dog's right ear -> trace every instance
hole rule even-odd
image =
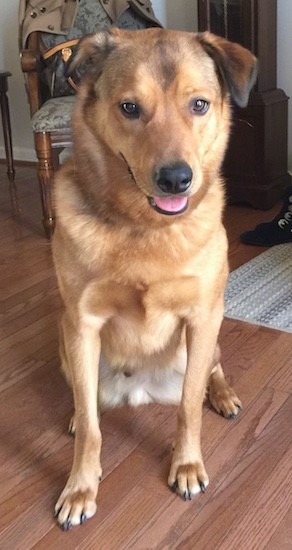
[[[71,58],[66,71],[66,76],[76,75],[77,74],[80,80],[80,76],[89,71],[93,73],[96,77],[101,72],[104,62],[110,53],[116,46],[116,39],[117,29],[109,29],[93,34],[87,35],[81,39],[75,52]]]
[[[257,76],[257,61],[254,55],[248,50],[239,44],[231,42],[222,37],[207,32],[197,34],[197,39],[205,51],[213,60],[216,66],[219,80],[223,90],[228,90],[236,104],[241,107],[246,107],[248,102],[249,96],[251,89],[255,83]]]

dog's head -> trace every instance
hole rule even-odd
[[[165,216],[174,216],[190,210],[196,204],[195,197],[207,187],[217,177],[224,155],[229,135],[230,119],[230,95],[241,108],[247,104],[250,90],[256,79],[256,59],[249,51],[239,45],[208,33],[197,34],[153,29],[138,31],[122,31],[116,28],[83,38],[72,64],[72,70],[86,62],[88,66],[88,74],[80,88],[80,99],[75,118],[75,139],[80,140],[80,122],[86,125],[92,137],[92,151],[103,149],[103,158],[107,157],[107,165],[102,168],[111,173],[110,179],[115,180],[115,174],[127,171],[127,175],[113,185],[121,202],[125,193],[131,194],[133,203],[139,202],[149,209]]]

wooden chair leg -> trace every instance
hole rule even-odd
[[[38,160],[38,177],[40,188],[41,198],[43,213],[43,223],[46,235],[49,240],[52,237],[55,225],[55,219],[52,198],[52,190],[54,182],[54,175],[53,156],[51,144],[50,134],[45,132],[40,132],[34,134],[36,152]]]

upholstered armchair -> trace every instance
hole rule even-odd
[[[53,33],[53,25],[48,25],[48,32],[36,30],[30,32],[25,40],[25,47],[21,49],[21,68],[25,75],[26,87],[31,116],[31,125],[34,136],[34,141],[38,164],[37,170],[42,204],[44,229],[47,237],[51,238],[54,230],[55,220],[52,193],[55,172],[60,163],[60,153],[66,148],[71,147],[71,117],[75,99],[74,95],[51,97],[50,90],[42,78],[43,52],[62,42],[80,37],[112,25],[112,20],[109,16],[107,5],[113,10],[119,5],[113,0],[79,0],[76,18],[74,24],[66,35]],[[118,27],[136,29],[160,24],[154,18],[150,0],[142,1],[127,2],[123,1],[119,4],[133,6],[123,11],[115,23]],[[37,17],[47,16],[49,10],[44,3],[32,8],[28,0],[20,0],[20,9],[25,4],[24,21],[29,24],[29,18],[33,18],[33,28],[36,28]],[[39,3],[35,1],[34,6]],[[21,20],[20,26],[24,24]]]

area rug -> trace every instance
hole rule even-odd
[[[225,296],[225,317],[240,320],[292,333],[292,243],[272,247],[239,268],[230,273]]]

